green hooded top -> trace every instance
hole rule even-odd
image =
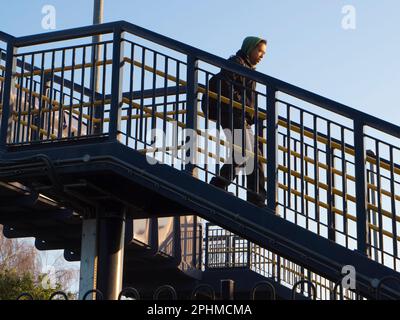
[[[266,43],[266,40],[262,38],[251,36],[244,38],[241,49],[249,58],[251,52],[261,41],[265,41]]]

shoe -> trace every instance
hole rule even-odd
[[[215,177],[214,177],[210,180],[209,184],[217,187],[223,189],[225,188],[225,184],[223,183],[222,183],[221,179],[219,179]]]
[[[252,203],[258,207],[264,209],[268,208],[267,207],[267,205],[266,204],[262,202],[263,203],[257,203],[259,202],[255,203],[251,202]]]
[[[260,194],[248,193],[247,196],[247,201],[257,206],[258,207],[263,208],[267,208],[267,205],[265,204],[266,200],[264,197],[259,195]]]

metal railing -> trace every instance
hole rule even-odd
[[[208,269],[246,268],[289,288],[293,288],[295,292],[320,300],[325,300],[338,299],[338,296],[333,294],[337,288],[333,282],[303,267],[268,250],[246,240],[220,227],[207,222],[206,225],[204,243],[205,259],[203,268]],[[352,290],[341,288],[341,293],[340,300],[357,300],[362,297]],[[298,281],[308,281],[313,285],[310,287]],[[309,291],[312,287],[312,292]]]
[[[399,150],[396,146],[400,135],[400,127],[258,72],[244,68],[234,63],[123,21],[118,22],[18,38],[4,38],[8,45],[3,81],[3,115],[0,148],[5,152],[8,146],[19,146],[34,141],[43,142],[75,139],[71,132],[63,134],[61,130],[63,111],[67,111],[67,122],[73,113],[78,117],[77,136],[83,138],[104,135],[112,141],[116,140],[163,163],[193,174],[199,179],[208,182],[219,173],[227,158],[221,155],[231,146],[220,129],[222,118],[211,121],[207,112],[200,112],[200,94],[217,101],[218,114],[228,107],[228,121],[234,121],[233,112],[253,115],[255,136],[251,137],[254,149],[249,151],[254,168],[262,167],[262,171],[257,171],[252,186],[247,185],[248,176],[237,176],[229,188],[236,196],[245,199],[246,193],[260,191],[258,183],[264,174],[267,205],[285,219],[351,249],[355,249],[398,271],[399,267],[398,237],[399,207]],[[221,69],[251,79],[257,84],[256,90],[252,90],[255,106],[246,105],[246,98],[239,101],[210,90],[208,80]],[[101,92],[91,91],[93,72],[97,65],[100,69]],[[101,33],[108,39],[98,44],[85,43],[85,38]],[[191,153],[184,147],[188,140],[184,132],[192,128],[197,134],[197,138],[190,141]],[[164,133],[164,138],[157,144],[150,132],[157,129]],[[57,101],[52,89],[58,89],[62,98],[66,94],[70,101]],[[102,61],[95,61],[95,50],[102,50]],[[231,89],[245,90],[233,82],[227,82]],[[51,45],[51,49],[30,49],[44,44]],[[82,43],[65,46],[61,43],[72,40]],[[193,164],[186,161],[197,157],[204,160]],[[45,81],[50,84],[49,93],[43,93]],[[31,134],[19,134],[21,126],[25,128]],[[27,95],[25,99],[11,99],[23,94]],[[246,127],[243,116],[240,128]],[[39,81],[41,89],[33,84]],[[82,133],[83,124],[88,130]],[[35,68],[26,68],[27,63]],[[374,152],[367,154],[367,148]]]

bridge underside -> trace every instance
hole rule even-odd
[[[131,219],[180,215],[197,215],[221,226],[275,253],[305,266],[311,270],[336,281],[341,279],[341,266],[353,264],[362,275],[368,275],[370,280],[383,274],[394,277],[394,271],[370,260],[368,258],[351,251],[282,219],[277,216],[196,179],[185,172],[179,172],[164,164],[152,165],[139,153],[119,143],[99,142],[92,142],[60,147],[56,144],[49,144],[45,147],[41,145],[40,156],[32,146],[26,150],[10,151],[2,160],[2,181],[17,181],[23,185],[32,186],[37,190],[61,204],[70,205],[83,209],[89,215],[97,210],[92,204],[100,206],[104,212],[118,212],[118,207],[127,207],[127,218]],[[359,291],[367,297],[371,295],[370,282],[359,278]],[[326,252],[336,255],[337,269],[328,268]],[[288,239],[285,234],[291,234],[291,239],[296,239],[296,243]],[[76,242],[73,251],[79,246]],[[114,186],[118,180],[118,189]],[[59,243],[59,249],[64,244]]]

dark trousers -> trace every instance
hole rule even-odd
[[[226,190],[232,181],[237,177],[237,173],[240,169],[245,170],[247,181],[246,185],[247,191],[247,201],[256,204],[257,206],[264,207],[266,198],[265,181],[265,176],[262,164],[260,160],[257,161],[257,167],[255,167],[255,161],[254,156],[249,157],[246,162],[243,163],[243,159],[234,155],[234,154],[242,151],[234,151],[234,149],[230,148],[228,163],[225,163],[221,168],[217,176],[212,178],[210,184]],[[245,121],[245,127],[242,132],[245,136],[246,144],[245,149],[254,153],[254,136],[249,125]],[[235,145],[239,145],[239,149],[242,144],[241,141],[237,141],[233,139]],[[224,129],[230,129],[230,127],[223,122],[222,125]],[[258,155],[261,155],[262,153],[258,146],[257,147]],[[237,129],[241,129],[240,124],[234,125]],[[258,175],[258,183],[256,183],[257,177]],[[252,164],[248,161],[254,162]]]

